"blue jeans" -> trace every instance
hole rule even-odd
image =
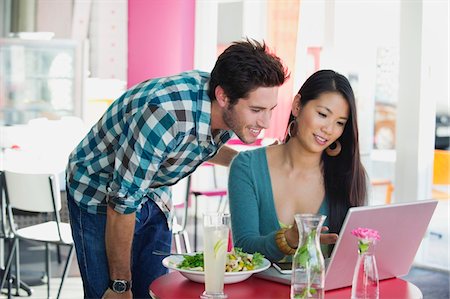
[[[108,287],[109,279],[109,271],[105,246],[105,237],[106,215],[99,215],[91,214],[79,208],[70,194],[67,193],[69,211],[71,227],[77,255],[78,263],[82,278],[85,298],[101,298]],[[159,208],[152,200],[148,200],[141,210],[139,217],[139,221],[136,221],[135,229],[132,247],[132,260],[131,264],[132,278],[132,290],[134,298],[150,298],[149,291],[149,287],[152,281],[162,275],[167,273],[167,269],[162,264],[163,256],[152,255],[153,250],[170,251],[171,245],[171,233],[168,228],[166,218],[163,213]]]

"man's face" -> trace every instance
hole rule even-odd
[[[267,129],[269,126],[272,113],[273,110],[277,104],[278,87],[260,87],[249,93],[248,97],[244,99],[239,99],[235,105],[231,106],[227,104],[224,109],[223,114],[223,120],[227,127],[235,133],[241,141],[247,144],[255,142],[262,129]]]

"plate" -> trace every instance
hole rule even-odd
[[[200,283],[204,283],[204,271],[198,271],[183,269],[178,268],[177,265],[183,261],[183,255],[172,255],[163,259],[162,263],[166,268],[178,271],[184,276],[190,280]],[[224,284],[230,284],[240,282],[245,280],[249,278],[252,274],[260,272],[265,270],[269,268],[271,264],[270,261],[264,258],[262,265],[255,269],[247,271],[231,272],[225,272],[224,279]],[[196,253],[192,253],[193,256]]]

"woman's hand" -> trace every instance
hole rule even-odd
[[[322,233],[328,231],[329,229],[329,228],[325,226],[323,227],[322,228],[320,238],[320,243],[323,244],[329,245],[330,244],[335,244],[338,238],[338,234],[332,233]]]
[[[285,236],[287,242],[290,247],[295,248],[298,246],[299,238],[299,234],[298,230],[297,225],[293,225],[290,229],[286,230]],[[324,226],[321,231],[320,238],[320,243],[323,244],[329,245],[330,244],[335,244],[338,238],[338,234],[332,233],[324,233],[322,232],[326,232],[330,229],[328,227]]]
[[[286,230],[285,235],[286,241],[291,248],[297,248],[299,240],[299,234],[297,225],[294,222],[294,226],[293,224],[292,227]]]

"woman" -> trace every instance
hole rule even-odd
[[[331,70],[320,70],[307,79],[294,99],[284,144],[242,152],[235,158],[231,166],[228,186],[234,245],[248,252],[260,252],[272,261],[277,261],[294,253],[298,243],[298,233],[294,218],[296,213],[316,213],[327,215],[325,225],[329,227],[330,233],[321,235],[322,244],[335,244],[348,208],[364,204],[366,197],[366,175],[360,159],[355,98],[349,82],[345,77]]]

